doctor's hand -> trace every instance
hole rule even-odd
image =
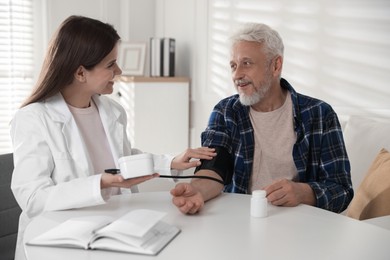
[[[127,188],[129,188],[133,186],[154,178],[159,177],[159,174],[155,173],[151,175],[142,176],[128,179],[124,179],[121,175],[115,175],[107,173],[102,173],[101,182],[101,189],[112,187]]]
[[[203,159],[210,160],[217,155],[214,148],[202,147],[198,147],[200,148],[191,149],[187,149],[182,153],[178,155],[173,159],[171,163],[171,167],[172,169],[181,170],[185,170],[190,168],[199,166],[202,163],[198,160],[192,160],[191,162],[191,159]]]
[[[202,194],[193,186],[189,183],[178,183],[175,188],[170,191],[170,192],[173,197],[172,201],[175,206],[177,206],[180,211],[185,214],[194,214],[200,211],[204,205],[204,200]]]

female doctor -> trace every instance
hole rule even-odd
[[[112,26],[93,19],[77,16],[71,16],[63,22],[49,46],[38,83],[31,94],[16,113],[11,123],[11,134],[14,150],[14,169],[11,187],[15,197],[22,210],[19,226],[16,259],[24,259],[22,240],[25,228],[31,219],[44,211],[60,210],[90,206],[104,203],[112,195],[119,194],[125,190],[137,191],[136,185],[161,174],[170,174],[171,169],[182,170],[199,165],[201,161],[192,159],[211,159],[215,154],[213,149],[202,147],[195,149],[188,149],[176,157],[165,155],[153,155],[156,174],[127,180],[118,175],[113,175],[103,172],[109,168],[118,168],[117,162],[120,157],[141,152],[131,148],[126,135],[126,113],[120,105],[105,95],[113,92],[114,77],[122,73],[116,62],[120,37]]]

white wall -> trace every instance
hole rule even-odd
[[[111,24],[114,26],[122,38],[122,40],[147,41],[154,34],[155,22],[154,18],[155,6],[155,0],[81,0],[70,0],[64,1],[44,0],[47,4],[46,12],[47,14],[47,26],[48,36],[50,37],[64,19],[71,15],[82,15],[98,19]]]

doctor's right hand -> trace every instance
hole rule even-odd
[[[112,187],[127,188],[128,188],[154,178],[159,177],[159,174],[155,173],[151,175],[142,176],[128,179],[124,179],[121,175],[115,175],[107,173],[102,173],[101,182],[101,189]]]

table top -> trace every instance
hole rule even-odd
[[[106,204],[87,208],[52,212],[47,212],[34,219],[27,227],[24,238],[27,241],[72,217],[95,215],[110,215],[118,217],[132,210],[141,208],[157,210],[168,212],[163,221],[178,226],[182,232],[173,240],[156,256],[139,255],[105,251],[62,248],[25,246],[28,260],[60,259],[113,259],[117,260],[126,259],[184,259],[188,260],[211,259],[257,259],[365,259],[389,259],[390,253],[390,230],[317,208],[305,205],[294,207],[276,207],[269,204],[268,217],[264,218],[254,218],[250,216],[250,196],[238,194],[224,194],[206,203],[204,208],[198,215],[184,215],[172,204],[170,192],[145,192],[115,196]]]
[[[368,219],[364,220],[364,222],[372,224],[383,228],[388,229],[390,230],[390,215],[386,215],[388,216],[384,216]]]

